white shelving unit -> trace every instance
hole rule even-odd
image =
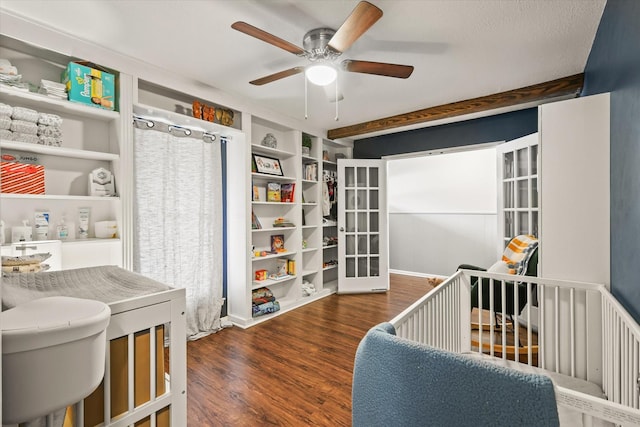
[[[247,223],[250,230],[248,238],[249,246],[246,271],[246,284],[229,284],[235,288],[229,290],[229,318],[240,327],[248,327],[331,294],[337,290],[337,286],[326,286],[323,272],[333,270],[323,268],[324,247],[322,243],[324,230],[321,205],[323,168],[322,155],[324,144],[322,137],[311,136],[312,146],[309,154],[302,155],[303,131],[254,116],[245,116],[242,120],[251,119],[243,128],[250,142],[245,158],[247,165],[253,165],[253,154],[279,160],[284,176],[262,174],[255,171],[248,172],[247,199]],[[276,313],[252,317],[252,291],[263,286],[271,290],[279,303],[281,309]],[[266,187],[269,182],[295,184],[294,202],[266,202]],[[275,271],[278,261],[283,259],[295,261],[295,273],[278,280],[271,279],[255,281],[256,270],[266,270],[270,273]],[[286,252],[261,256],[254,255],[270,249],[271,237],[278,234],[284,237]],[[272,134],[278,142],[276,148],[263,146],[261,142],[267,134]],[[295,225],[290,227],[272,227],[274,219],[282,217]],[[252,213],[259,219],[262,229],[251,229]],[[302,289],[314,289],[310,296]],[[259,200],[254,200],[254,193],[259,194]],[[254,185],[259,189],[254,191]]]
[[[29,108],[41,112],[59,115],[62,119],[62,147],[45,146],[9,140],[0,140],[0,153],[5,154],[18,154],[34,156],[45,169],[45,194],[38,195],[1,193],[0,198],[2,206],[1,216],[6,226],[5,242],[10,242],[10,229],[26,219],[33,227],[35,211],[48,211],[50,215],[48,239],[56,238],[56,227],[64,216],[67,223],[74,223],[69,239],[62,243],[62,268],[68,268],[104,264],[122,265],[122,239],[75,239],[78,223],[77,213],[79,207],[87,207],[91,209],[89,236],[94,237],[94,225],[96,221],[113,220],[122,221],[122,205],[120,197],[89,197],[89,172],[101,166],[114,173],[117,187],[120,179],[120,113],[49,97],[41,94],[0,86],[0,102],[15,107]],[[72,58],[35,48],[3,36],[0,40],[0,57],[7,58],[31,81],[40,81],[37,77],[58,81],[61,71]]]

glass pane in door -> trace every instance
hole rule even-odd
[[[358,277],[368,277],[368,267],[367,263],[368,257],[364,256],[360,256],[362,257],[358,257]]]
[[[355,236],[353,235],[347,235],[346,238],[346,244],[345,251],[347,255],[355,255],[356,251],[356,245]]]
[[[346,272],[346,277],[356,277],[356,269],[355,258],[351,257],[345,260]]]
[[[522,177],[528,175],[528,168],[529,164],[528,157],[528,148],[524,148],[516,151],[517,169],[517,177]]]
[[[535,145],[530,147],[530,155],[531,171],[531,175],[537,175],[538,172],[537,167],[538,145]]]
[[[357,170],[357,187],[366,187],[367,181],[367,168],[365,167],[358,167]]]
[[[378,190],[369,190],[369,208],[373,210],[375,210],[379,209],[379,203],[378,198],[379,200],[378,194]]]
[[[369,214],[369,218],[370,232],[373,233],[377,233],[380,231],[379,228],[379,216],[377,212],[370,212]]]
[[[359,210],[366,209],[367,201],[367,191],[365,190],[358,190],[357,193],[356,203],[357,207]]]
[[[512,237],[515,235],[514,230],[515,232],[514,219],[514,212],[505,212],[504,215],[504,226],[505,224],[504,235],[507,237]]]
[[[517,180],[517,185],[518,191],[517,189],[518,205],[517,203],[518,208],[524,208],[528,207],[528,198],[529,194],[528,189],[528,180]]]
[[[358,249],[357,251],[360,255],[369,253],[368,252],[368,240],[366,235],[359,235],[358,238]]]
[[[378,181],[378,169],[376,168],[370,168],[369,171],[369,187],[377,187],[379,186]]]
[[[513,181],[508,181],[510,182],[504,182],[503,187],[504,194],[503,201],[504,208],[511,208],[515,207],[514,204],[514,185]]]
[[[347,212],[346,214],[345,212],[345,230],[348,232],[355,232],[355,213],[351,212]]]
[[[365,212],[358,212],[357,216],[358,218],[357,232],[360,233],[366,233],[368,230],[368,225],[367,216]]]
[[[370,253],[373,254],[379,254],[379,236],[377,235],[373,235],[369,236],[369,243]]]
[[[518,235],[521,234],[529,234],[529,213],[527,212],[518,212]]]
[[[509,152],[504,154],[503,169],[503,179],[506,179],[513,178],[514,168],[514,154],[513,152]]]
[[[346,167],[345,170],[345,177],[344,182],[345,188],[351,187],[355,187],[355,172],[353,167]]]
[[[379,258],[377,257],[371,257],[369,266],[370,270],[370,275],[373,276],[379,276]]]
[[[354,190],[349,189],[345,190],[345,209],[348,210],[352,210],[356,209],[358,201],[357,200],[357,194],[355,190]]]

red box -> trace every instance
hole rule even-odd
[[[255,280],[258,281],[262,281],[267,279],[267,274],[268,274],[267,270],[263,270],[265,269],[261,270],[256,270],[255,273]]]
[[[0,187],[2,193],[35,194],[45,194],[45,181],[44,166],[40,165],[1,161],[0,164]]]

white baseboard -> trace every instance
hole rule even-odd
[[[449,276],[445,276],[434,274],[430,274],[418,272],[405,271],[403,270],[389,269],[389,273],[409,276],[427,278],[434,277],[444,279],[445,279]]]

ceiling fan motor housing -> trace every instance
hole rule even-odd
[[[307,58],[311,61],[322,60],[326,60],[330,61],[340,56],[341,52],[337,52],[327,45],[336,32],[335,30],[328,28],[318,28],[308,31],[303,38],[303,47],[307,54]]]

